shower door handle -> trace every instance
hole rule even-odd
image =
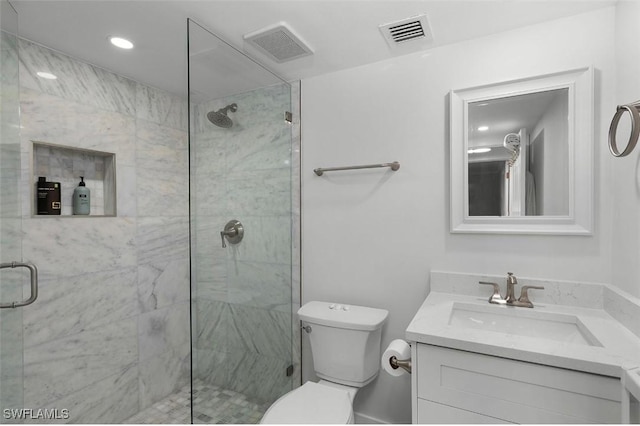
[[[225,236],[227,241],[231,244],[237,244],[243,239],[244,233],[244,228],[241,222],[237,220],[231,220],[225,225],[224,230],[220,232],[222,243],[222,248],[226,248]]]
[[[19,307],[26,306],[32,303],[37,299],[38,293],[38,274],[37,269],[35,265],[30,263],[11,262],[9,263],[0,263],[0,269],[21,267],[28,268],[30,272],[30,280],[31,294],[29,298],[25,300],[7,303],[0,303],[0,308],[15,308]]]

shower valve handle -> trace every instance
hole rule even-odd
[[[244,228],[240,221],[236,220],[231,220],[225,225],[224,230],[220,232],[221,239],[222,243],[222,249],[227,247],[225,239],[231,244],[237,244],[243,239],[244,233]]]
[[[226,236],[232,237],[235,236],[235,232],[233,231],[228,232],[222,231],[220,233],[222,245],[222,248],[226,248],[227,247],[224,236],[225,237]]]

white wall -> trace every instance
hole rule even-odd
[[[613,244],[612,280],[614,285],[640,298],[640,224],[638,220],[640,216],[640,147],[636,147],[635,151],[625,158],[615,158],[609,154],[605,154],[613,170],[613,180],[612,189],[614,193]],[[629,0],[618,2],[616,20],[616,35],[617,87],[615,100],[617,104],[626,104],[640,99],[640,46],[637,39],[638,29],[637,25],[640,20],[640,2]],[[611,108],[608,112],[608,120],[613,117],[615,109]],[[622,150],[626,140],[620,140],[618,147]],[[628,124],[628,117],[625,117],[621,125]]]
[[[404,330],[429,291],[429,271],[434,269],[495,274],[511,271],[520,276],[603,282],[611,280],[611,223],[610,166],[605,139],[615,91],[614,44],[615,8],[607,9],[376,63],[302,81],[302,140],[303,300],[329,300],[389,309],[391,315],[383,333],[383,347],[393,339],[404,337]],[[595,123],[596,147],[596,229],[593,237],[457,235],[449,234],[448,90],[576,68],[593,64],[596,70]],[[354,410],[372,418],[394,423],[411,422],[409,376],[394,379],[383,373],[357,396]],[[395,161],[402,163],[398,172],[378,169],[313,175],[312,168]],[[312,378],[308,345],[305,337],[304,377]],[[515,70],[507,62],[523,64]]]

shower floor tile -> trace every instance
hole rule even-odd
[[[223,424],[255,424],[259,422],[269,405],[265,404],[257,404],[250,401],[242,394],[196,380],[193,384],[193,398],[195,406],[193,416],[194,423]],[[169,396],[126,420],[124,424],[189,424],[191,420],[190,408],[191,404],[191,386],[187,385],[178,392]]]

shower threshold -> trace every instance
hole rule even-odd
[[[193,422],[197,424],[255,424],[259,422],[267,408],[269,404],[257,404],[247,399],[243,394],[205,383],[199,379],[193,382],[194,402]],[[126,420],[124,424],[191,424],[191,385],[186,385],[177,392],[156,403]]]

